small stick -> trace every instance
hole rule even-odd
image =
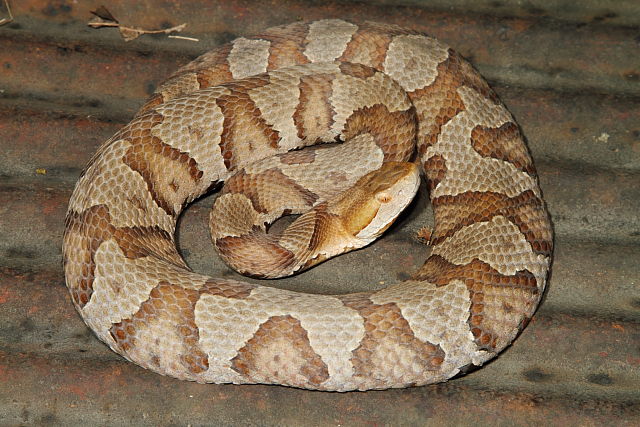
[[[9,5],[8,0],[4,0],[5,7],[7,11],[8,15],[8,18],[4,18],[0,20],[0,26],[7,24],[13,21],[14,19]]]
[[[112,27],[117,27],[125,41],[129,41],[135,39],[144,34],[168,34],[181,31],[188,25],[185,23],[170,28],[157,30],[147,30],[139,28],[125,26],[119,23],[119,22],[104,6],[100,6],[99,8],[91,12],[100,20],[89,22],[87,25],[93,28]]]
[[[181,36],[173,35],[169,35],[168,38],[170,38],[186,40],[197,42],[199,42],[199,39],[191,37]]]
[[[110,27],[117,27],[125,41],[133,40],[144,34],[168,34],[174,32],[178,32],[185,28],[187,24],[186,23],[173,27],[165,29],[159,30],[147,30],[133,27],[129,27],[122,25],[118,23],[110,22],[91,22],[87,25],[93,28]]]

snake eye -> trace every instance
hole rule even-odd
[[[391,201],[392,200],[392,196],[388,193],[386,192],[381,192],[376,194],[376,199],[381,203],[387,203]]]

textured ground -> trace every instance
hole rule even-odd
[[[635,1],[505,0],[305,1],[121,1],[108,2],[109,9],[123,24],[150,28],[189,23],[183,35],[200,38],[199,43],[150,35],[125,44],[114,29],[93,30],[85,25],[98,2],[23,0],[11,2],[15,21],[0,28],[0,425],[41,424],[139,425],[238,424],[261,425],[447,425],[484,424],[517,425],[637,425],[640,421],[640,47],[640,8]],[[98,145],[124,124],[163,77],[210,47],[273,25],[329,17],[378,20],[415,27],[443,39],[467,57],[488,79],[520,123],[532,149],[555,226],[557,250],[549,290],[540,310],[515,344],[490,365],[463,378],[441,385],[381,392],[333,394],[264,386],[206,386],[167,379],[123,361],[95,339],[74,311],[63,283],[60,248],[64,214],[71,189],[80,171]],[[381,243],[322,265],[304,275],[272,285],[312,292],[337,292],[381,286],[402,279],[425,260],[427,248],[415,242],[415,232],[430,219],[423,197]],[[200,272],[234,276],[214,258],[205,227],[210,197],[189,208],[180,225],[180,246],[190,265]]]

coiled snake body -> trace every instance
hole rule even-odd
[[[75,306],[88,326],[112,349],[138,365],[166,375],[199,382],[279,384],[311,389],[344,391],[413,386],[444,381],[474,365],[479,366],[508,346],[533,315],[544,289],[552,251],[552,232],[533,165],[515,121],[478,73],[456,53],[431,37],[398,27],[372,23],[358,25],[340,20],[324,20],[272,28],[257,36],[238,39],[201,56],[165,82],[131,122],[101,146],[80,177],[70,201],[63,246],[66,281]],[[379,291],[344,295],[311,295],[231,280],[211,278],[190,271],[178,253],[174,241],[175,222],[184,206],[221,181],[228,181],[213,209],[211,228],[218,252],[240,270],[267,278],[300,270],[343,250],[370,242],[372,224],[384,230],[387,198],[407,198],[405,190],[381,187],[369,171],[385,167],[415,190],[417,171],[409,162],[415,146],[427,181],[435,218],[431,255],[411,279]],[[304,208],[314,208],[280,236],[264,235],[264,225],[285,213],[299,213]],[[354,184],[377,191],[372,202],[358,199],[351,207],[337,189]],[[330,150],[320,146],[297,150],[318,142],[344,142]],[[340,201],[332,205],[324,200],[336,196]]]

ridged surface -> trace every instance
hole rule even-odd
[[[474,17],[414,9],[414,18],[399,18],[407,10],[331,5],[332,13],[414,23],[445,40],[469,57],[474,49],[473,61],[491,80],[524,129],[531,145],[559,236],[553,279],[543,309],[511,350],[490,366],[448,385],[381,394],[315,395],[312,405],[301,392],[256,386],[245,389],[214,386],[217,405],[211,405],[211,388],[158,378],[116,360],[92,338],[81,345],[74,336],[86,330],[69,307],[58,270],[60,225],[73,176],[100,143],[122,124],[45,111],[93,112],[123,121],[145,94],[145,83],[159,80],[175,67],[174,53],[131,58],[130,51],[144,51],[159,41],[140,41],[120,53],[120,42],[106,32],[91,32],[81,27],[87,12],[70,4],[71,9],[34,2],[29,15],[16,4],[22,29],[3,27],[3,60],[5,64],[3,109],[4,179],[2,199],[9,212],[3,220],[12,230],[3,244],[3,255],[10,267],[3,278],[4,394],[12,396],[4,412],[16,422],[101,419],[121,423],[222,420],[255,423],[293,423],[301,417],[339,423],[372,421],[396,423],[442,422],[445,413],[449,423],[499,419],[514,425],[562,420],[568,424],[633,422],[637,419],[635,366],[637,294],[633,278],[638,277],[635,226],[637,222],[637,155],[633,148],[638,115],[633,98],[596,94],[591,91],[634,94],[632,61],[625,44],[632,42],[634,30],[589,22],[578,27],[558,21],[510,18]],[[359,253],[317,268],[292,282],[312,292],[328,273],[357,288],[360,276],[390,281],[419,262],[420,245],[406,253],[403,226],[361,260],[362,270],[347,268]],[[229,3],[229,8],[217,9],[214,18],[206,10],[186,19],[208,31],[248,20],[246,35],[275,23],[292,21],[297,13],[313,20],[328,11],[295,5],[275,19]],[[181,226],[181,248],[190,250],[187,259],[196,270],[219,275],[223,267],[209,267],[211,250],[208,243],[190,243],[196,228],[205,236],[206,211],[199,205],[189,210]],[[129,16],[136,24],[153,26],[169,13],[180,16],[174,9],[150,5],[142,14]],[[128,68],[156,75],[142,80],[126,80],[128,99],[110,98],[110,93],[123,90],[120,69]],[[56,400],[41,397],[42,380],[58,390]],[[549,356],[546,364],[538,363],[529,357],[536,351]],[[601,12],[583,9],[579,19],[595,17]],[[247,398],[256,401],[255,411],[243,410]],[[488,50],[477,50],[476,38],[487,40]],[[109,55],[109,70],[96,60]],[[53,84],[67,88],[63,93],[49,91]],[[46,167],[47,176],[33,174],[37,167]],[[282,408],[282,398],[291,403],[292,413]],[[116,112],[116,106],[132,106],[128,113]],[[526,55],[529,72],[518,66]],[[145,400],[127,398],[142,391]],[[538,50],[554,63],[535,57]],[[97,374],[94,360],[105,361]],[[465,36],[455,34],[464,21]],[[391,258],[392,253],[400,253],[401,264]],[[449,407],[467,407],[466,415]],[[583,66],[587,51],[595,52]],[[13,106],[29,106],[23,110],[12,110]],[[203,48],[185,47],[195,53]],[[565,90],[580,88],[580,94]],[[609,43],[623,48],[608,49]]]

